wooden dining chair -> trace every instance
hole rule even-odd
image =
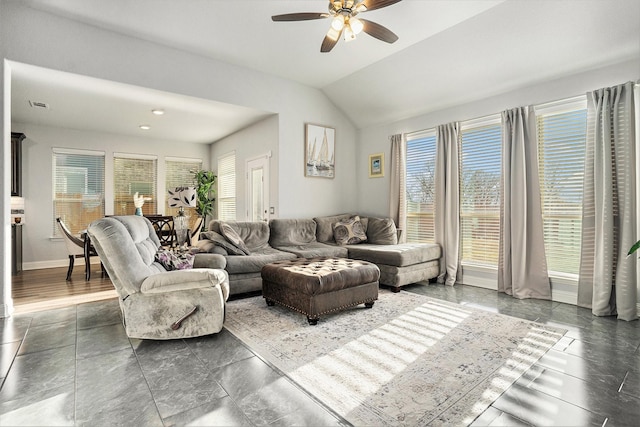
[[[174,221],[173,216],[157,215],[145,215],[144,217],[148,219],[151,223],[159,239],[162,246],[172,246],[176,239],[174,227]]]
[[[89,245],[88,252],[89,253],[85,254],[85,240],[73,235],[68,228],[60,218],[56,218],[56,220],[62,233],[63,238],[65,242],[69,256],[69,265],[66,279],[67,281],[71,280],[71,277],[74,266],[75,258],[85,258],[85,280],[90,280],[91,271],[90,266],[90,256],[98,256],[93,246]],[[101,271],[105,271],[104,270],[101,263]]]

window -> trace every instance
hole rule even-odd
[[[80,230],[85,230],[90,223],[104,216],[105,208],[104,202],[105,186],[105,152],[53,149],[53,235],[59,237],[60,231],[55,218],[60,217],[73,234],[79,234]]]
[[[156,192],[157,160],[156,156],[134,155],[128,154],[114,153],[114,215],[132,215],[135,211],[133,196],[137,191],[140,195],[152,199],[145,202],[142,209],[144,215],[153,214],[157,213],[157,196]]]
[[[165,178],[166,190],[171,190],[177,187],[194,186],[194,180],[193,171],[200,170],[202,169],[202,159],[193,159],[165,158]],[[179,208],[170,208],[169,205],[168,198],[165,198],[165,215],[170,215],[175,216],[178,212]],[[190,213],[188,215],[192,216],[192,221],[196,217]]]
[[[218,159],[218,219],[223,220],[236,220],[236,183],[235,160],[235,151]]]
[[[500,194],[502,137],[500,116],[492,116],[489,118],[470,121],[462,123],[461,162],[461,204],[460,208],[461,222],[461,231],[462,263],[497,267],[498,261],[500,230]]]
[[[435,168],[436,146],[436,134],[434,129],[430,130],[407,135],[406,168],[406,210],[407,214],[406,227],[406,234],[407,242],[420,243],[435,243]]]
[[[585,97],[581,97],[536,107],[539,147],[539,167],[545,248],[549,275],[579,275],[582,222],[583,178],[584,168],[587,114]]]

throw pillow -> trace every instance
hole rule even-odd
[[[370,217],[368,223],[368,228],[366,233],[368,238],[368,242],[372,244],[387,245],[394,245],[398,243],[397,229],[393,220],[389,218],[378,218]]]
[[[209,231],[205,232],[201,232],[202,239],[198,243],[198,247],[208,252],[213,252],[211,246],[222,248],[226,253],[222,254],[225,255],[229,254],[232,255],[247,255],[247,254],[229,242],[225,237],[220,234],[213,231]],[[211,245],[206,245],[209,241]]]
[[[355,244],[361,243],[366,241],[367,237],[365,233],[364,228],[358,215],[350,218],[341,220],[337,222],[333,225],[333,232],[335,241],[338,245]]]
[[[244,243],[242,239],[238,234],[229,224],[225,223],[220,223],[220,230],[222,235],[234,246],[246,254],[247,256],[250,252]]]
[[[193,268],[193,264],[195,255],[189,252],[180,253],[176,253],[167,249],[160,247],[155,255],[155,260],[159,263],[168,271],[189,269]]]

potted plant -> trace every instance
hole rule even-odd
[[[211,214],[213,210],[215,199],[215,188],[216,176],[212,171],[196,170],[193,173],[195,183],[197,200],[196,209],[197,214],[202,217],[203,225],[202,229],[206,230],[206,217]]]
[[[628,256],[632,255],[635,252],[640,248],[640,240],[639,240],[631,247],[627,255]]]

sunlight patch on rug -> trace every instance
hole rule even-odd
[[[395,294],[381,289],[379,299],[372,309],[357,307],[323,317],[316,326],[310,326],[304,316],[279,306],[267,307],[261,296],[228,302],[225,327],[261,356],[277,367],[296,383],[354,425],[468,425],[550,348],[561,338],[564,330],[405,292]]]

